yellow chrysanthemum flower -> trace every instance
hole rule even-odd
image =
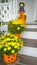
[[[16,49],[21,49],[19,47]]]
[[[2,48],[1,44],[0,46],[0,50]]]
[[[9,50],[11,50],[11,47],[6,48]]]
[[[8,49],[6,48],[2,49],[5,51]]]
[[[15,35],[14,40],[16,40],[17,42],[18,37],[16,36]]]
[[[15,46],[16,44],[16,42],[12,42],[11,45],[11,46]]]
[[[19,30],[20,28],[21,27],[16,28]]]
[[[8,36],[11,34],[8,34],[10,33],[6,34]]]
[[[4,40],[0,43],[5,43],[7,41],[5,40]]]
[[[8,45],[11,45],[11,42],[9,42]]]
[[[7,42],[5,45],[6,46],[8,46]]]
[[[15,53],[15,50],[10,51],[13,53]]]
[[[13,19],[12,24],[22,24],[21,20],[17,19],[18,20],[14,20]]]
[[[21,44],[21,47],[23,47],[23,44]]]
[[[0,37],[3,39],[5,36]]]
[[[17,43],[18,48],[19,47],[19,43]]]
[[[18,48],[17,44],[16,46],[15,44],[14,48]]]
[[[7,38],[6,41],[10,40],[10,38]]]

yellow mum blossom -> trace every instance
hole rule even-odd
[[[10,38],[7,38],[6,41],[10,40]]]
[[[0,50],[2,48],[1,44],[0,46]]]
[[[13,33],[12,35],[11,33],[10,36],[11,38],[13,36],[14,37]]]
[[[14,45],[14,48],[18,48],[17,44],[15,47]]]
[[[7,42],[5,45],[6,46],[8,46]]]
[[[18,20],[14,20],[13,19],[12,24],[22,24],[21,20],[17,19]]]
[[[6,49],[8,48],[4,48],[4,51],[8,50]]]
[[[10,33],[6,34],[8,36],[11,34],[8,34]]]
[[[1,44],[5,44],[2,42],[1,40]]]
[[[4,40],[0,43],[5,43],[7,41],[5,40]]]
[[[6,48],[9,50],[11,50],[11,47]]]
[[[11,45],[11,42],[9,42],[8,45]]]
[[[19,47],[19,43],[17,43],[18,48]]]
[[[20,28],[21,27],[16,28],[19,30]]]
[[[16,49],[21,49],[19,47]]]
[[[16,44],[16,42],[12,42],[11,45],[11,46],[15,46]]]
[[[15,53],[15,50],[10,51],[13,53]]]
[[[17,40],[19,38],[16,36],[15,35],[14,40]]]
[[[21,44],[21,47],[23,47],[23,44]]]
[[[6,37],[4,36],[0,37],[2,38]]]

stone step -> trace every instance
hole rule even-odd
[[[24,55],[19,55],[20,61],[19,62],[23,64],[23,63],[27,65],[37,65],[37,58],[35,57]]]
[[[25,28],[24,31],[26,31],[37,32],[37,28]]]
[[[37,48],[37,39],[33,39],[23,38],[22,39],[24,43],[24,46],[33,47]]]

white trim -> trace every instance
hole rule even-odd
[[[10,3],[0,3],[0,6],[8,5],[12,5],[11,1]]]

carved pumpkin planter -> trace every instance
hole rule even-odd
[[[14,34],[14,36],[20,37],[22,35],[20,34]]]
[[[14,54],[9,56],[5,54],[3,55],[4,57],[5,62],[8,64],[10,64],[16,61],[17,57],[17,53]]]

